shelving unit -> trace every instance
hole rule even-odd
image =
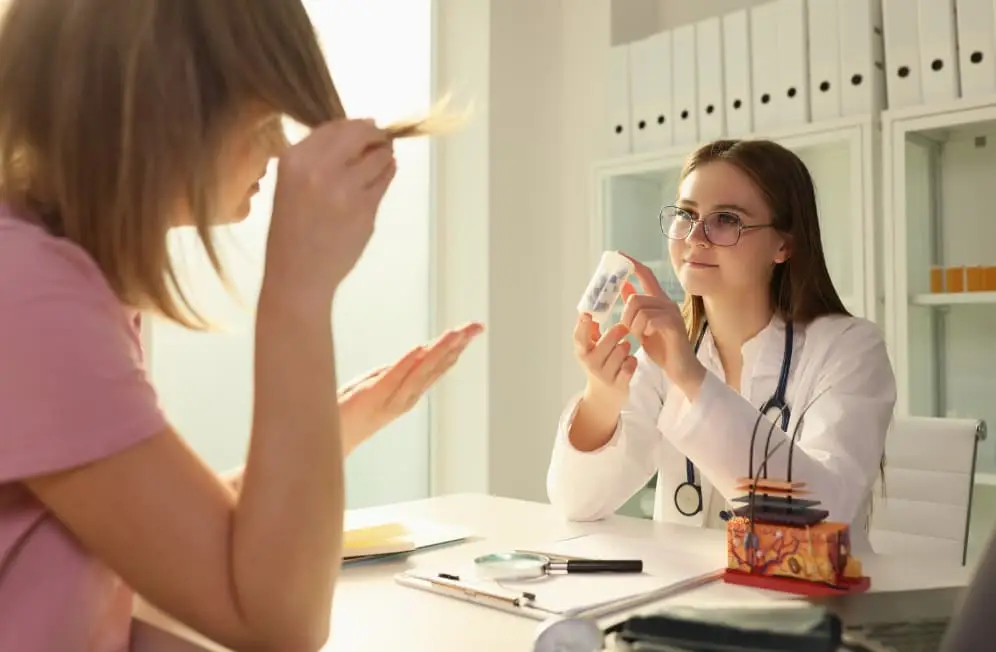
[[[996,220],[991,215],[996,202],[996,97],[890,111],[883,113],[884,189],[884,226],[891,237],[884,238],[884,263],[894,273],[887,294],[890,351],[899,385],[897,411],[902,414],[978,418],[996,424],[996,291],[930,293],[930,266],[996,265]],[[996,484],[996,444],[989,439],[980,446],[977,465],[977,484]]]

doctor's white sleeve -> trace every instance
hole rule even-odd
[[[612,438],[602,447],[590,452],[579,451],[569,442],[568,433],[581,397],[572,399],[560,419],[547,476],[547,490],[550,503],[568,519],[578,521],[598,520],[610,516],[650,480],[657,468],[658,454],[662,439],[657,423],[665,397],[664,374],[641,350],[635,355],[638,364],[630,385],[630,393]]]
[[[793,405],[793,423],[802,416],[802,425],[796,438],[792,458],[792,481],[806,482],[807,488],[829,513],[830,521],[852,523],[869,494],[877,477],[896,400],[896,382],[885,344],[876,325],[864,320],[856,320],[831,343],[811,398],[812,404],[803,416],[804,405]],[[745,475],[752,431],[760,410],[712,373],[707,373],[698,397],[676,428],[666,433],[667,438],[698,467],[728,499],[736,494],[736,479]],[[774,479],[785,479],[791,436],[775,426],[768,451],[785,442],[768,460],[768,476]],[[761,419],[754,447],[754,473],[765,456],[765,445],[772,421],[766,417]]]

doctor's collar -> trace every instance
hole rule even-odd
[[[784,342],[786,322],[781,316],[775,313],[767,325],[763,328],[753,337],[744,342],[741,348],[741,354],[745,360],[754,355],[772,342],[777,342],[779,346]],[[705,352],[711,356],[718,354],[711,330],[707,328],[702,343]],[[798,332],[795,337],[798,338]]]

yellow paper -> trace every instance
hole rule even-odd
[[[399,552],[414,549],[411,533],[405,525],[400,523],[389,523],[375,526],[358,528],[346,531],[344,535],[343,557],[351,557]]]

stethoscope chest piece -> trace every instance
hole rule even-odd
[[[680,484],[676,489],[674,496],[674,503],[678,512],[687,517],[691,517],[696,515],[702,511],[703,507],[703,501],[701,488],[693,482],[687,481]]]
[[[594,621],[581,618],[553,618],[541,624],[534,639],[533,652],[601,652],[604,647],[604,636],[602,631]]]

